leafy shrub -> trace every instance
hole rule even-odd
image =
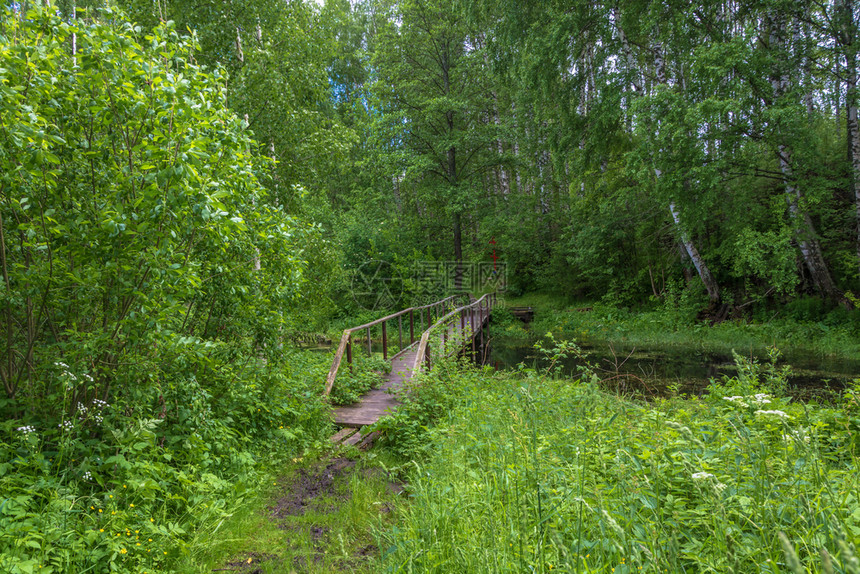
[[[280,339],[286,309],[302,282],[303,265],[297,245],[314,232],[274,205],[260,181],[270,162],[256,152],[246,124],[226,109],[222,70],[206,71],[194,63],[194,39],[181,39],[169,22],[147,32],[124,21],[123,15],[108,10],[67,23],[50,9],[37,8],[21,16],[7,7],[2,14],[0,57],[0,226],[3,284],[0,294],[0,319],[4,333],[0,438],[0,569],[4,572],[170,572],[175,558],[219,523],[242,498],[274,451],[286,456],[319,440],[328,431],[318,380],[286,367]],[[77,54],[71,54],[72,34],[76,36]]]
[[[381,355],[366,356],[360,353],[354,356],[351,368],[344,362],[339,370],[335,385],[332,390],[331,397],[333,403],[341,405],[356,403],[361,396],[381,383],[385,374],[390,373],[391,363],[383,359]]]

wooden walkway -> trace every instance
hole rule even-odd
[[[416,340],[391,358],[391,369],[379,386],[361,397],[355,404],[334,409],[334,423],[344,429],[331,438],[335,442],[343,441],[349,444],[357,444],[361,439],[361,435],[347,429],[357,429],[374,423],[384,416],[393,412],[400,403],[397,399],[397,393],[404,383],[410,379],[416,371],[426,367],[431,342],[436,352],[443,341],[452,341],[461,336],[456,348],[446,347],[446,352],[451,355],[466,351],[474,350],[477,344],[475,339],[482,336],[482,331],[488,320],[491,312],[491,303],[487,302],[486,307],[480,304],[484,297],[449,313],[425,330],[420,340]],[[336,356],[330,377],[332,385],[343,353],[339,352]],[[351,358],[351,332],[366,328],[362,326],[345,332],[345,340],[350,349],[347,355]],[[412,311],[408,309],[390,317]],[[474,319],[475,327],[471,327]]]
[[[360,398],[359,403],[334,409],[335,425],[356,428],[375,423],[381,417],[392,412],[400,404],[395,395],[405,381],[411,379],[413,373],[412,369],[417,353],[413,346],[403,354],[393,358],[391,372],[385,376],[383,383]]]

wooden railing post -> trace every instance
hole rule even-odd
[[[387,337],[387,321],[383,321],[381,325],[382,325],[382,336],[383,352],[383,356],[384,360],[388,360]]]
[[[399,324],[398,323],[399,342],[398,351],[401,351],[403,348],[403,325],[402,316],[401,314],[398,318]]]
[[[460,316],[460,328],[461,334],[465,334],[465,310],[461,310],[459,314]]]
[[[470,309],[470,327],[471,325],[470,334],[470,340],[472,357],[472,361],[476,361],[475,328],[475,312],[474,307]]]
[[[431,318],[431,309],[429,306],[427,309],[427,326],[428,330],[432,325]]]
[[[414,323],[413,312],[414,311],[410,310],[409,315],[409,319],[410,341],[410,345],[414,343],[415,342],[414,331]]]
[[[366,330],[367,346],[368,356],[372,356],[372,350],[371,333],[371,329],[369,326]]]
[[[430,351],[429,338],[428,341],[425,347],[425,360],[428,371],[429,370],[431,366],[430,355]]]
[[[351,372],[353,368],[352,363],[352,352],[351,333],[350,333],[347,340],[347,346],[346,350],[347,358],[347,362]]]

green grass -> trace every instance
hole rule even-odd
[[[257,497],[226,521],[204,541],[194,545],[194,550],[179,567],[179,572],[187,574],[204,574],[220,568],[229,568],[241,572],[240,564],[252,570],[258,569],[266,574],[350,572],[377,572],[378,549],[374,531],[385,529],[392,518],[391,510],[398,496],[391,491],[387,477],[375,454],[361,454],[351,448],[347,455],[356,460],[355,466],[334,474],[334,484],[306,498],[307,508],[296,515],[272,514],[279,500],[285,498],[292,500],[300,489],[296,485],[303,473],[312,477],[325,473],[326,466],[332,459],[331,453],[308,459],[297,459],[274,478],[270,477]]]
[[[762,351],[768,346],[776,346],[786,352],[807,352],[822,356],[844,357],[848,358],[860,356],[860,321],[855,320],[856,312],[837,308],[825,313],[821,308],[814,313],[805,311],[800,303],[788,305],[783,310],[764,313],[759,320],[736,319],[714,324],[696,320],[696,308],[686,309],[667,303],[663,306],[637,309],[621,308],[597,302],[574,302],[555,296],[536,293],[504,301],[507,306],[533,306],[536,310],[535,320],[531,326],[531,332],[540,334],[551,332],[560,337],[585,342],[609,341],[649,347],[690,346],[705,350],[726,352],[734,350],[752,353]],[[504,334],[525,337],[524,331],[515,325]]]
[[[709,400],[672,399],[645,404],[606,394],[589,381],[555,379],[530,370],[515,374],[441,369],[419,385],[449,388],[454,406],[429,435],[431,447],[412,475],[410,503],[401,506],[397,528],[386,533],[386,569],[398,572],[674,572],[860,572],[855,548],[860,541],[860,468],[860,393],[848,393],[840,408],[791,403],[777,393],[785,381],[777,368],[741,362],[738,376],[715,386]],[[755,404],[755,393],[769,393],[768,403]],[[791,542],[788,554],[779,533]],[[801,565],[790,564],[796,553]]]

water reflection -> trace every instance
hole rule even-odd
[[[584,361],[573,356],[561,362],[562,372],[569,376],[575,376],[587,363],[608,388],[622,392],[642,394],[646,396],[665,395],[673,388],[682,394],[703,395],[710,380],[738,374],[731,354],[703,350],[698,348],[663,347],[645,347],[605,342],[591,342],[580,346],[586,354]],[[842,358],[832,359],[801,353],[791,353],[782,356],[777,366],[790,365],[794,373],[789,379],[789,394],[797,398],[809,399],[814,396],[829,398],[840,392],[849,381],[860,376],[860,360]],[[498,369],[516,368],[521,362],[527,367],[547,367],[550,361],[538,356],[532,344],[526,341],[494,339],[490,349],[490,363]],[[745,351],[742,355],[748,358],[755,357],[761,362],[767,360],[765,351]]]

